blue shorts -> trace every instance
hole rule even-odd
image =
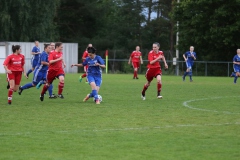
[[[193,63],[194,62],[187,61],[186,64],[187,69],[192,69]]]
[[[32,64],[32,68],[35,68],[37,66],[38,62],[38,60],[36,59],[32,59],[31,64]]]
[[[95,82],[96,86],[100,87],[102,82],[102,78],[101,75],[96,75],[98,76],[94,75],[87,75],[87,78],[89,85],[91,82]]]
[[[235,65],[233,66],[234,72],[240,72],[240,66],[239,65]]]
[[[32,83],[36,85],[42,80],[46,80],[46,77],[47,73],[48,72],[44,71],[35,70],[34,73],[33,79]]]

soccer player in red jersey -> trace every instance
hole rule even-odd
[[[47,74],[47,82],[44,86],[41,93],[40,98],[41,101],[45,100],[44,99],[44,95],[48,88],[49,88],[50,84],[52,84],[53,80],[57,77],[59,79],[58,92],[58,97],[63,99],[64,98],[62,94],[64,86],[64,74],[63,66],[65,69],[66,65],[63,59],[63,55],[62,51],[63,49],[63,45],[61,42],[57,42],[55,45],[55,47],[56,47],[54,51],[50,52],[48,59],[49,63],[49,68]]]
[[[140,47],[138,46],[136,46],[136,50],[132,52],[129,59],[128,63],[129,65],[132,60],[132,65],[134,69],[134,74],[133,79],[139,79],[137,75],[138,71],[138,69],[140,66],[140,61],[142,65],[143,64],[142,55],[140,51]]]
[[[15,92],[18,90],[20,83],[22,75],[22,72],[24,72],[24,75],[27,79],[27,76],[25,72],[24,71],[25,58],[23,54],[21,54],[21,46],[19,45],[13,45],[12,48],[13,53],[8,56],[5,60],[3,64],[5,69],[7,73],[8,83],[9,81],[10,87],[8,90],[8,104],[11,104],[12,102],[12,97],[13,91]]]
[[[145,100],[145,93],[148,88],[150,85],[150,84],[154,77],[155,78],[157,79],[157,98],[160,99],[163,97],[160,94],[162,86],[162,83],[161,78],[162,72],[160,64],[160,60],[162,59],[164,63],[166,70],[168,67],[168,66],[165,59],[164,54],[163,52],[159,50],[160,46],[160,44],[156,42],[154,43],[153,44],[153,50],[150,51],[148,55],[148,63],[147,67],[148,69],[145,76],[146,76],[147,82],[144,86],[142,92],[142,99]]]
[[[85,61],[87,57],[89,57],[87,49],[88,47],[92,47],[92,44],[88,44],[88,45],[82,56],[82,61],[84,62]],[[84,71],[85,73],[80,76],[79,79],[80,82],[83,80],[81,79],[87,76],[87,72],[88,66],[87,64],[85,67],[84,65]],[[86,78],[86,83],[88,83],[87,79]]]

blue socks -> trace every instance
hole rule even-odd
[[[186,75],[188,75],[190,73],[188,72],[184,72],[183,78],[184,77],[185,79]]]
[[[190,80],[192,80],[192,71],[189,72]]]
[[[96,101],[98,99],[98,95],[97,90],[92,90],[92,93],[89,95],[93,94],[92,95]]]
[[[53,86],[51,83],[48,89],[49,95],[50,96],[52,96]]]
[[[22,90],[31,88],[32,87],[33,87],[32,83],[28,83],[21,87]]]
[[[234,78],[234,83],[236,83],[238,78],[239,77],[235,75]]]

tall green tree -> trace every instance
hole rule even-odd
[[[188,50],[190,45],[195,46],[195,50],[199,53],[198,57],[203,60],[218,60],[222,61],[231,60],[234,54],[236,54],[236,49],[239,48],[240,41],[239,36],[240,38],[240,23],[239,19],[240,13],[239,6],[240,8],[240,0],[192,0],[194,1],[186,0],[181,0],[181,3],[175,3],[176,6],[174,8],[173,17],[175,21],[179,21],[179,26],[177,31],[179,32],[179,48],[181,52]]]
[[[56,10],[59,5],[60,1],[58,0],[53,1],[41,0],[32,1],[24,0],[17,0],[15,1],[11,0],[7,1],[3,0],[0,0],[0,39],[4,41],[32,41],[36,40],[43,41],[52,41],[58,38],[58,32],[56,29],[56,24],[54,23],[54,19],[56,15]]]

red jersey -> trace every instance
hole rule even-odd
[[[148,63],[147,68],[161,68],[160,63],[160,61],[156,61],[155,63],[151,64],[150,63],[151,61],[157,58],[161,55],[164,56],[164,53],[162,51],[158,51],[158,53],[155,53],[153,50],[149,52],[148,57]]]
[[[12,71],[24,71],[24,68],[23,67],[25,63],[25,58],[23,54],[19,54],[15,55],[16,54],[10,54],[5,60],[3,64],[3,65],[7,66],[8,69]]]
[[[139,51],[133,51],[131,55],[130,55],[132,62],[139,62],[140,60],[140,56],[142,56],[141,52]]]
[[[63,53],[61,52],[57,52],[54,50],[55,51],[51,51],[49,54],[48,61],[50,62],[51,60],[55,60],[63,56]],[[57,70],[62,69],[62,60],[61,60],[59,61],[58,61],[54,63],[50,63],[49,65],[49,70]]]
[[[84,63],[85,60],[88,56],[88,52],[86,51],[84,52],[82,58]]]

